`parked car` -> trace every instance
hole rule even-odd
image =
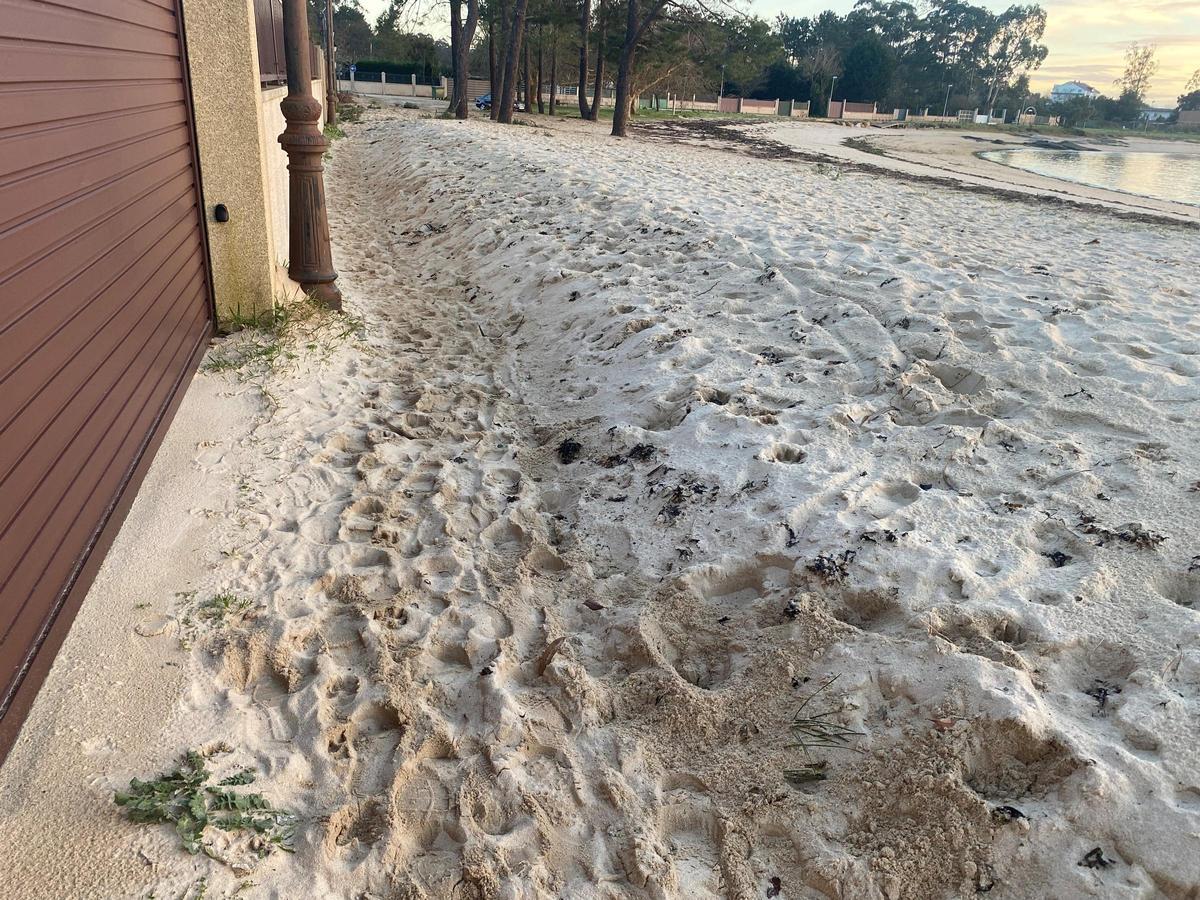
[[[492,94],[488,93],[475,99],[475,104],[478,110],[491,110],[493,101]],[[523,102],[519,100],[514,100],[514,109],[521,112],[525,111],[525,106]]]

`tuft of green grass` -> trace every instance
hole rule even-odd
[[[802,702],[789,725],[789,730],[796,739],[788,748],[799,748],[808,758],[800,767],[784,770],[784,777],[793,784],[824,780],[826,762],[822,760],[812,760],[810,751],[816,749],[845,749],[860,752],[852,743],[854,738],[864,736],[863,732],[856,731],[827,718],[840,712],[840,708],[831,708],[818,713],[805,714],[809,703],[834,683],[838,676],[834,675],[826,680]]]
[[[315,358],[320,361],[328,358],[336,348],[364,330],[362,320],[352,315],[330,311],[308,297],[277,303],[270,312],[251,318],[232,317],[225,324],[232,333],[210,352],[201,367],[204,372],[233,374],[242,382],[258,384],[265,397],[271,398],[263,383],[268,376],[292,370],[303,361]]]
[[[337,124],[326,124],[323,130],[324,135],[331,143],[346,136],[345,131]]]
[[[276,849],[294,853],[297,820],[294,814],[274,808],[262,794],[232,790],[254,782],[254,771],[246,767],[213,783],[205,754],[190,749],[175,770],[148,781],[132,779],[128,790],[114,794],[114,801],[133,822],[141,824],[167,824],[173,826],[184,850],[192,854],[203,853],[218,860],[205,838],[211,828],[227,832],[241,832],[250,836],[255,853],[262,859]]]
[[[196,640],[203,636],[237,624],[249,616],[254,606],[250,599],[226,592],[219,593],[203,601],[197,601],[197,592],[177,592],[176,597],[179,604],[179,642],[182,649],[189,649]]]
[[[231,616],[240,614],[248,610],[252,604],[250,600],[230,593],[221,593],[199,604],[195,610],[195,616],[200,622],[221,625]]]
[[[349,103],[339,103],[337,109],[337,116],[340,122],[344,122],[350,124],[354,124],[361,121],[364,111],[364,107],[356,103],[351,102]]]
[[[789,783],[796,785],[826,780],[825,770],[827,763],[823,760],[802,764],[798,767],[784,770],[784,777]]]

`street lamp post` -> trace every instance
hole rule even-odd
[[[831,106],[833,99],[834,89],[836,85],[837,77],[835,74],[832,78],[831,88],[830,90],[829,99],[827,103],[827,118],[829,114],[829,107]]]
[[[943,118],[946,118],[948,111],[948,100],[950,91],[953,85],[948,83],[944,105],[943,114]]]
[[[326,0],[325,13],[325,57],[326,71],[325,75],[326,99],[326,116],[329,124],[337,124],[336,69],[334,47],[335,39],[334,35],[333,0]]]
[[[279,140],[289,159],[289,277],[300,284],[305,293],[328,308],[341,310],[342,297],[336,284],[337,274],[333,266],[324,188],[322,157],[329,145],[319,126],[322,109],[321,104],[311,93],[308,20],[305,0],[285,0],[283,7],[284,41],[288,94],[279,104],[287,125]]]

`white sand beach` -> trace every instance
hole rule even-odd
[[[513,128],[377,109],[334,147],[328,175],[335,260],[356,334],[257,378],[210,370],[199,375],[0,779],[0,897],[191,897],[202,878],[209,897],[316,898],[963,898],[1200,898],[1200,269],[1195,228],[903,179],[829,163],[752,155],[700,132],[654,128],[619,141],[580,121]],[[258,859],[233,839],[214,838],[213,858],[185,855],[170,828],[132,825],[112,802],[113,791],[171,767],[185,749],[223,747],[221,769],[256,768],[256,789],[300,818],[296,852]],[[244,600],[219,617],[198,618],[195,605],[222,594]],[[816,741],[836,725],[842,746],[798,747]],[[239,397],[235,415],[212,400]]]
[[[1200,158],[1200,141],[1153,139],[1132,132],[1126,137],[1055,137],[991,130],[847,127],[817,122],[800,122],[788,124],[754,124],[736,129],[753,135],[759,134],[802,152],[916,178],[931,179],[971,189],[987,188],[1019,196],[1032,196],[1083,207],[1101,207],[1131,217],[1146,216],[1200,224],[1200,206],[1132,194],[1084,184],[1064,182],[981,158],[979,154],[988,150],[1051,146],[1081,147],[1090,150],[1180,154]]]

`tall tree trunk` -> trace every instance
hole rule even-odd
[[[497,62],[495,48],[495,13],[489,4],[488,31],[488,52],[489,74],[489,92],[494,99],[500,86],[497,82]]]
[[[612,132],[613,136],[626,137],[631,101],[630,92],[631,78],[637,41],[639,36],[637,0],[627,0],[627,13],[626,32],[619,60]]]
[[[607,33],[607,20],[604,0],[600,0],[597,15],[599,28],[593,97],[591,107],[587,118],[592,121],[598,121],[600,109],[602,104],[602,95],[605,67],[605,45]]]
[[[469,52],[478,22],[479,13],[478,0],[467,0],[467,19],[464,24],[461,20],[461,0],[451,0],[451,28],[454,82],[454,93],[450,107],[459,119],[468,119],[469,85]]]
[[[552,32],[550,76],[549,115],[552,117],[556,115],[557,109],[557,92],[558,34],[557,27]]]
[[[452,88],[448,110],[456,115],[459,108],[459,98],[465,91],[463,80],[463,74],[460,65],[461,58],[459,49],[462,38],[463,25],[462,18],[462,0],[450,0],[450,34],[451,52]]]
[[[531,63],[531,42],[529,36],[529,27],[527,18],[523,37],[524,77],[525,110],[528,114],[533,112],[534,95],[533,86],[533,69]]]
[[[650,0],[650,8],[640,19],[638,13],[638,0],[628,0],[627,11],[626,31],[619,59],[612,136],[627,137],[627,130],[632,104],[636,99],[631,90],[636,48],[644,34],[661,12],[668,0]]]
[[[538,110],[539,114],[545,114],[545,106],[543,96],[543,81],[544,39],[543,28],[539,24],[538,31],[538,43],[536,71],[536,91]]]
[[[499,65],[497,91],[492,94],[491,120],[499,122],[504,98],[510,79],[508,70],[512,48],[512,37],[510,33],[512,22],[509,6],[506,0],[500,0],[499,7],[500,11],[499,28],[501,40],[498,57]]]
[[[524,38],[522,34],[518,40],[518,44],[522,49],[517,54],[514,94],[514,112],[518,111],[523,104],[523,93],[525,85],[523,48],[524,46]]]
[[[527,35],[523,34],[521,38],[521,50],[519,57],[517,75],[517,85],[515,95],[514,112],[523,106],[527,112],[528,108],[527,95],[527,66],[528,60],[525,52],[527,48]]]
[[[512,12],[507,44],[505,49],[502,91],[497,119],[500,123],[511,124],[513,119],[513,107],[518,81],[521,46],[527,7],[527,0],[515,0]]]
[[[590,118],[590,109],[586,95],[589,67],[589,50],[588,43],[591,12],[591,0],[582,0],[580,23],[579,68],[578,102],[581,118],[586,120]]]

